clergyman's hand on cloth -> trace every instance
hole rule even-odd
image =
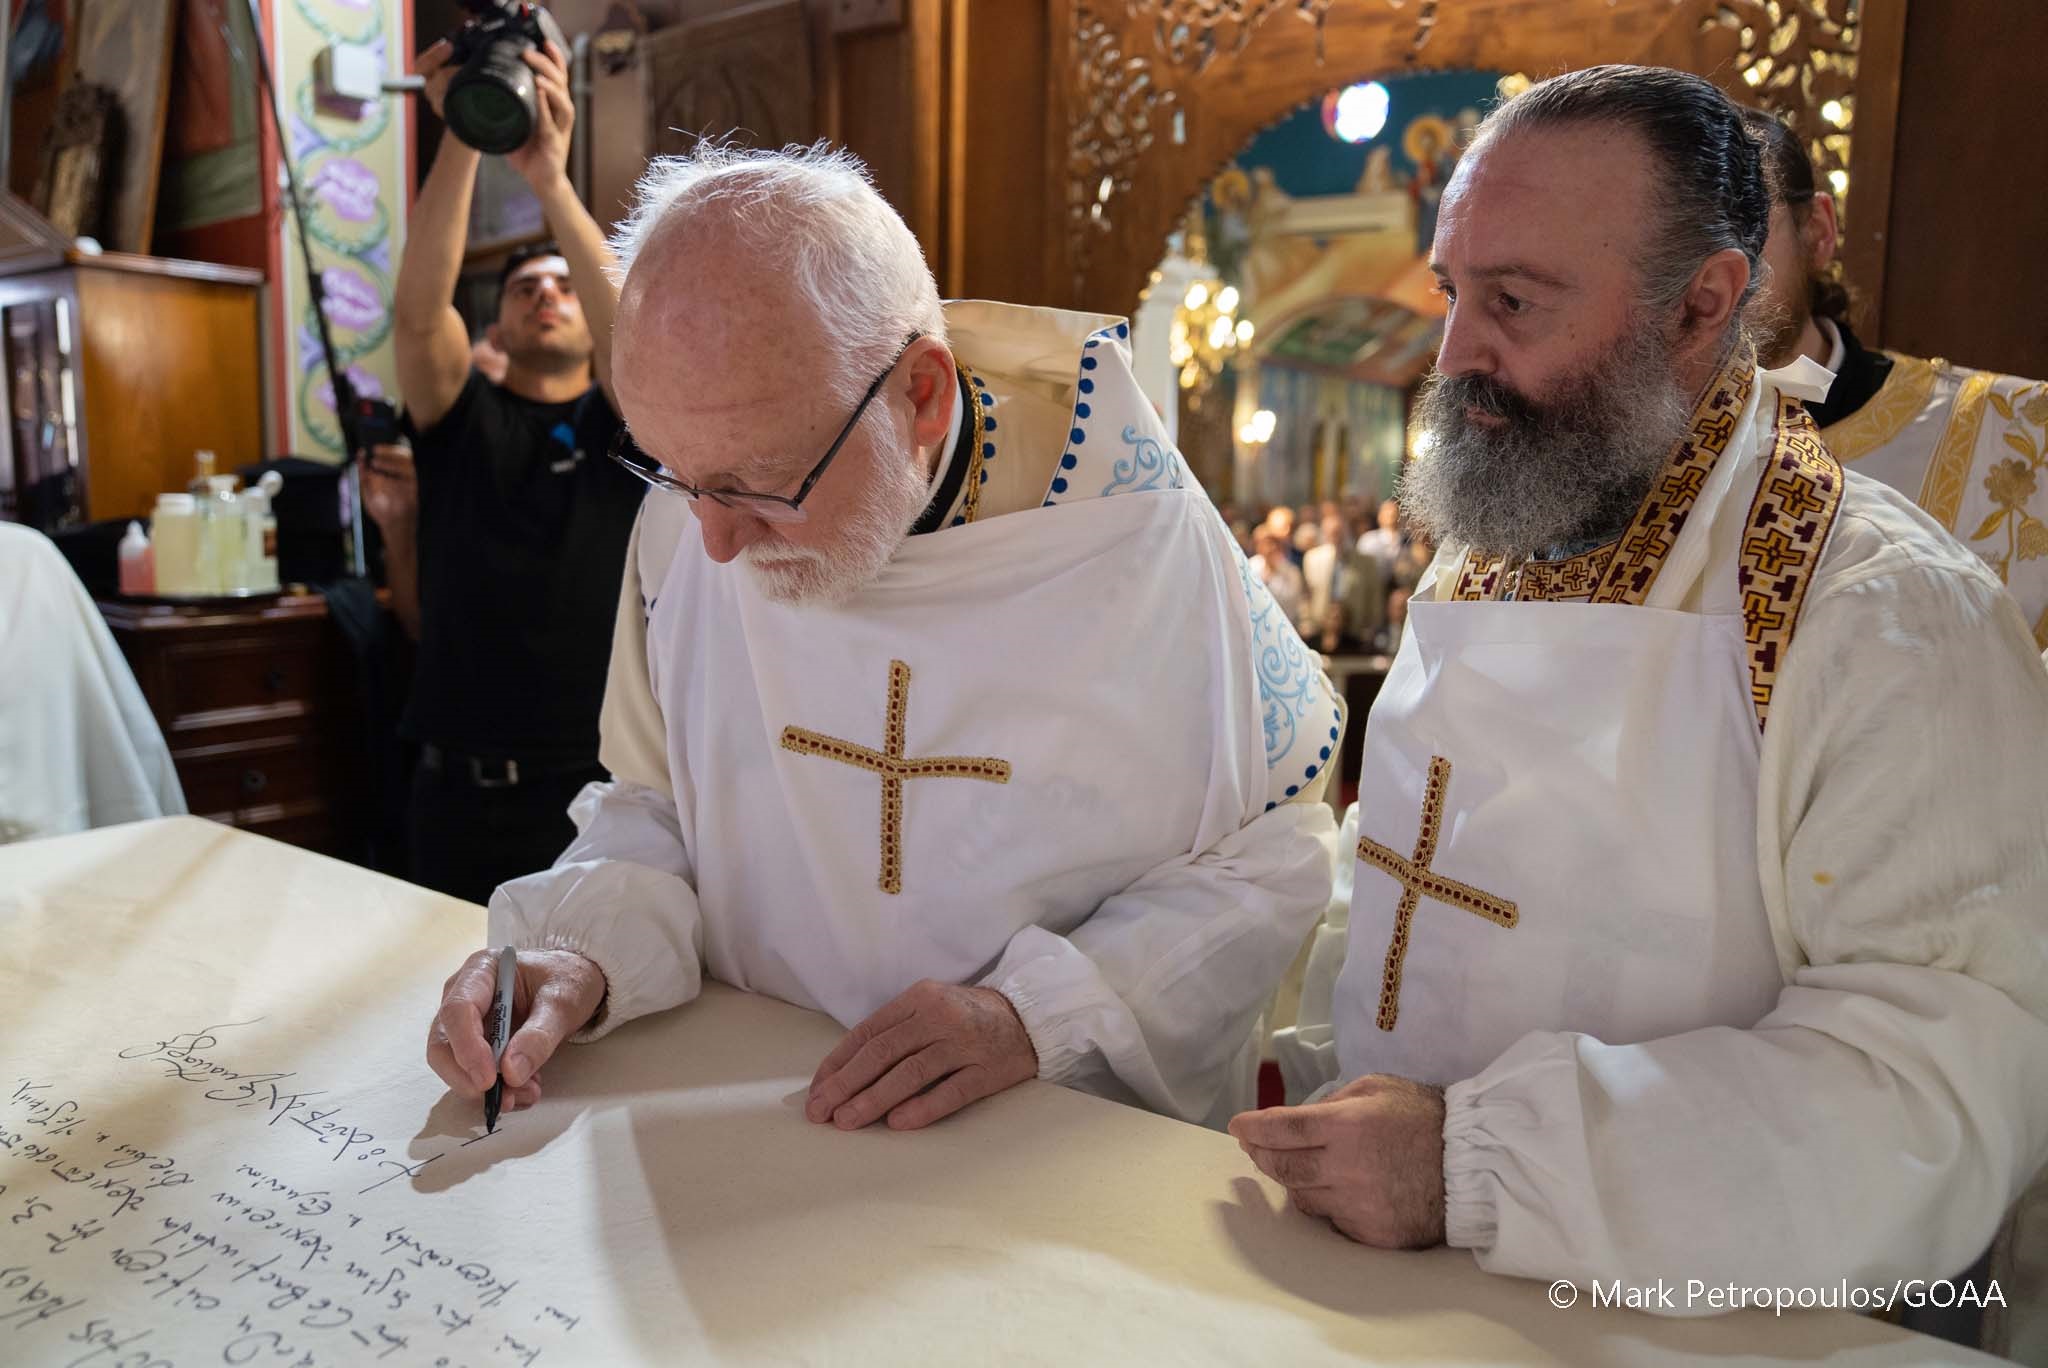
[[[503,1057],[504,1107],[510,1111],[535,1104],[541,1097],[539,1070],[564,1040],[586,1024],[603,1001],[607,985],[603,972],[590,959],[568,950],[520,950],[514,997],[514,1029]],[[482,1097],[500,1072],[482,1025],[495,999],[497,951],[484,949],[471,956],[445,983],[443,1000],[430,1029],[426,1060],[453,1092],[464,1097]]]
[[[814,1075],[805,1108],[807,1119],[853,1131],[885,1117],[890,1128],[904,1130],[924,1127],[978,1100],[1037,1076],[1039,1063],[1027,1031],[1008,998],[994,989],[958,986],[927,980],[919,982],[852,1029],[823,1061]]]
[[[1229,1131],[1260,1170],[1287,1188],[1296,1208],[1309,1215],[1328,1218],[1338,1231],[1357,1241],[1380,1248],[1424,1248],[1444,1240],[1443,1135],[1445,1104],[1442,1089],[1391,1075],[1367,1075],[1311,1105],[1243,1112],[1230,1121]]]

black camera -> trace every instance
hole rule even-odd
[[[524,59],[524,53],[552,41],[566,59],[568,44],[554,17],[539,5],[518,0],[463,0],[476,17],[451,36],[450,64],[459,66],[446,91],[441,115],[458,140],[484,153],[500,155],[518,150],[531,138],[539,115],[535,73]]]

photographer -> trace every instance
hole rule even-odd
[[[549,865],[574,834],[565,809],[584,783],[599,778],[597,725],[625,551],[643,485],[604,456],[619,423],[608,391],[615,292],[601,229],[577,198],[565,172],[575,112],[560,50],[550,43],[523,54],[534,75],[534,132],[505,158],[530,184],[559,243],[516,251],[504,266],[490,342],[507,357],[502,383],[474,368],[468,332],[453,303],[480,153],[448,132],[413,206],[394,308],[397,373],[414,431],[411,493],[402,450],[378,450],[367,490],[387,540],[400,542],[396,561],[417,570],[418,665],[402,734],[421,745],[408,820],[414,881],[480,904],[499,882]],[[455,69],[445,40],[417,59],[429,103],[438,114]]]

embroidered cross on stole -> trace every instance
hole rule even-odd
[[[930,777],[972,778],[1002,784],[1010,782],[1011,767],[1008,761],[991,757],[944,756],[911,758],[905,756],[907,704],[911,672],[905,661],[891,660],[884,747],[880,751],[794,726],[785,727],[779,741],[783,748],[799,754],[821,756],[877,774],[882,780],[880,833],[881,853],[879,888],[894,896],[902,890],[903,783],[907,779]]]
[[[1359,858],[1386,872],[1402,884],[1402,895],[1397,908],[1392,938],[1385,961],[1376,1025],[1387,1032],[1394,1028],[1398,1013],[1398,1000],[1411,923],[1423,896],[1479,915],[1504,927],[1513,928],[1520,918],[1515,904],[1435,873],[1430,867],[1442,823],[1443,809],[1452,767],[1448,758],[1431,758],[1417,843],[1410,859],[1361,836],[1357,851]]]

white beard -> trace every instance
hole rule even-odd
[[[903,541],[930,499],[930,483],[912,460],[902,455],[893,423],[885,413],[874,420],[889,427],[877,437],[875,467],[870,484],[843,523],[838,545],[829,549],[793,545],[777,539],[757,541],[742,551],[742,561],[766,598],[783,603],[841,604],[874,580]]]

